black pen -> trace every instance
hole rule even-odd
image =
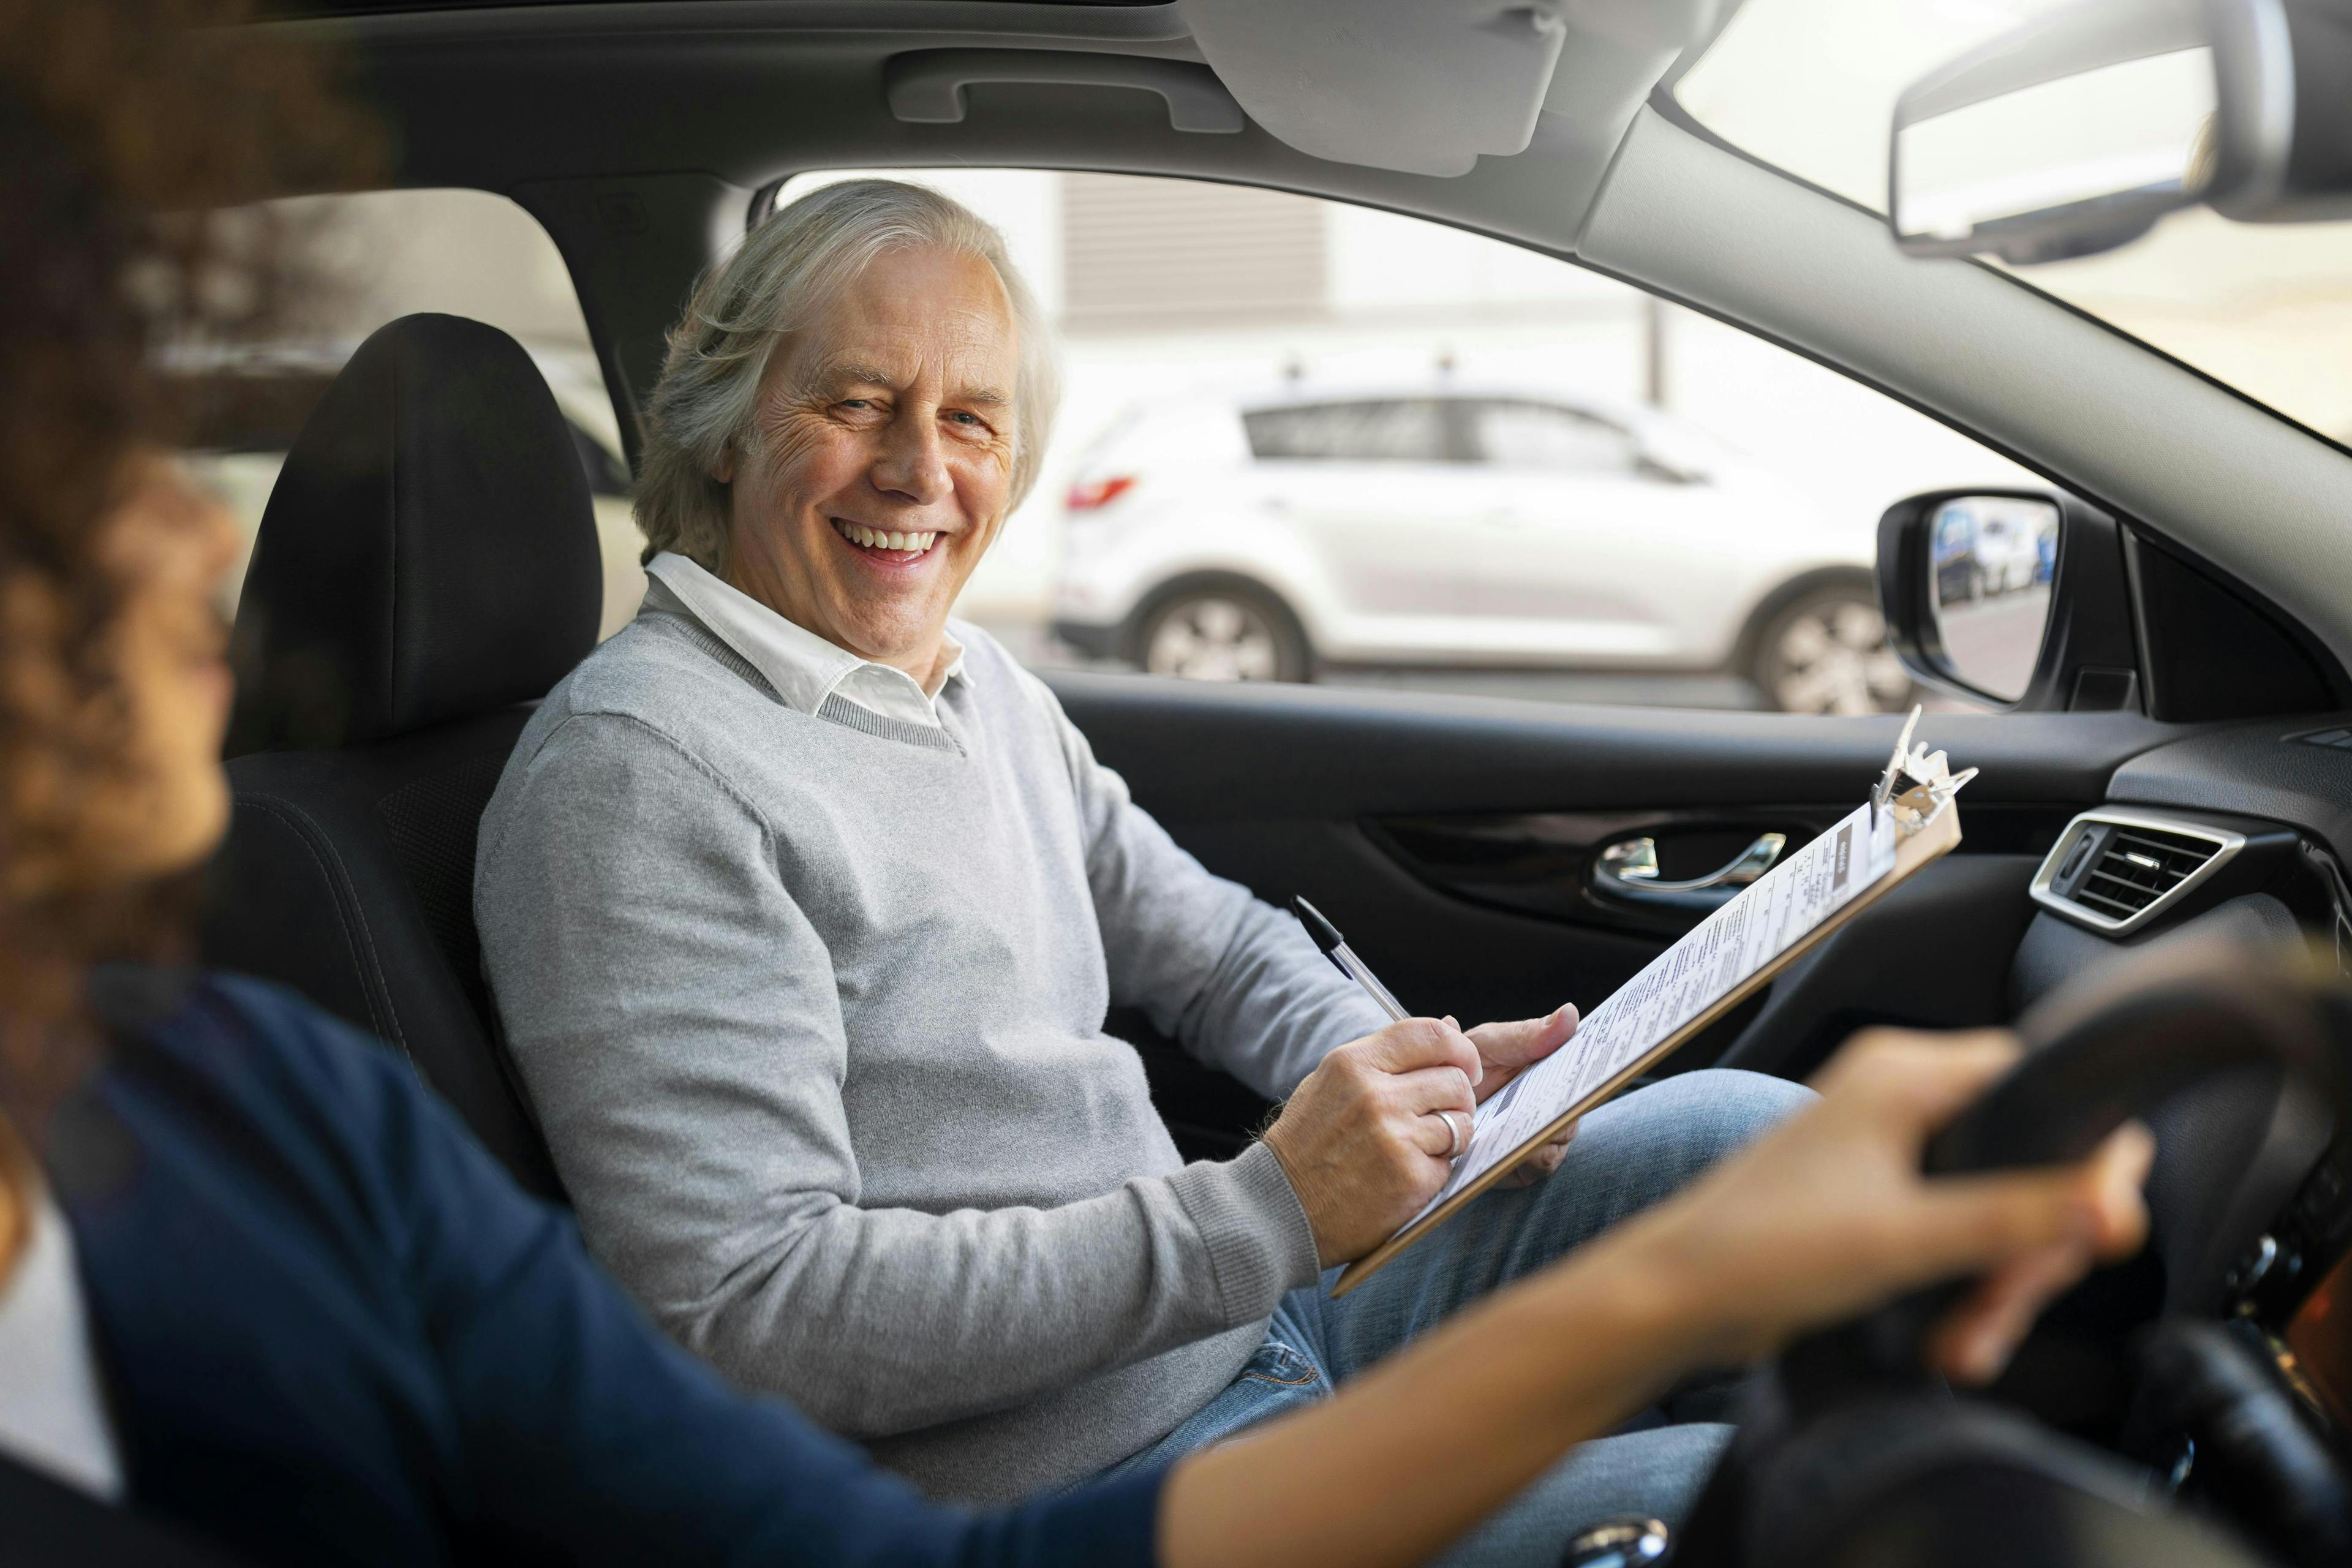
[[[1293,896],[1290,907],[1318,947],[1342,973],[1355,982],[1394,1021],[1405,1021],[1410,1016],[1349,946],[1336,928],[1303,897]]]

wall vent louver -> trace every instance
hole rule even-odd
[[[2133,812],[2102,810],[2084,814],[2071,822],[2037,872],[2031,890],[2037,903],[2111,936],[2138,929],[2225,863],[2246,842],[2241,834],[2197,823]]]

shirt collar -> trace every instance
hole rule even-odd
[[[646,564],[647,574],[662,582],[712,633],[761,672],[789,707],[814,716],[835,693],[880,715],[940,728],[935,699],[949,684],[965,679],[964,648],[950,636],[944,642],[950,663],[934,691],[926,692],[914,678],[898,668],[864,658],[784,617],[681,554],[663,551]]]

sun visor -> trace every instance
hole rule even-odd
[[[1646,81],[1620,83],[1637,100],[1656,79],[1661,43],[1668,61],[1715,8],[1706,0],[1183,0],[1182,14],[1203,57],[1253,121],[1293,149],[1335,162],[1442,177],[1467,174],[1480,155],[1510,155],[1527,149],[1563,55],[1591,42],[1612,63],[1635,58],[1652,68]]]

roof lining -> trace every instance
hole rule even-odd
[[[1159,53],[1152,46],[1181,45],[1181,58],[1201,59],[1175,0],[1142,5],[1054,5],[1015,0],[613,0],[600,4],[499,5],[432,10],[345,13],[257,20],[236,25],[239,33],[287,40],[327,42],[366,48],[398,44],[457,44],[499,40],[653,37],[668,37],[832,33],[936,40],[919,47],[946,47],[999,39]]]

